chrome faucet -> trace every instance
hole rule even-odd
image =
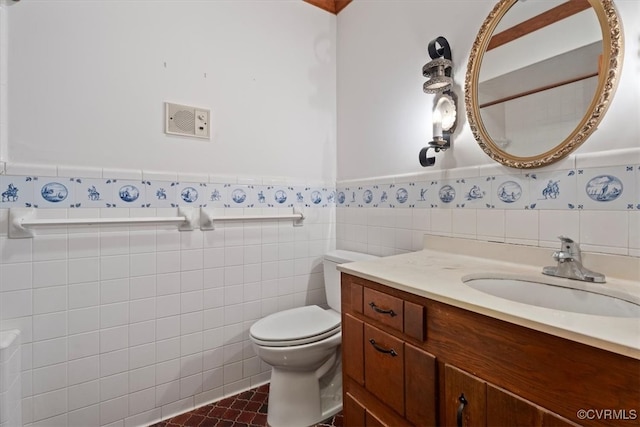
[[[561,242],[561,246],[560,250],[553,253],[553,258],[558,262],[557,266],[547,266],[543,268],[543,274],[572,279],[590,282],[605,283],[605,275],[589,270],[582,265],[581,254],[578,243],[567,237],[563,236],[558,236]]]

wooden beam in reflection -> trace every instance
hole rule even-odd
[[[528,34],[592,7],[588,0],[570,0],[551,9],[510,28],[492,36],[486,50],[488,51]]]
[[[334,14],[337,14],[349,4],[353,0],[303,0],[306,2]]]
[[[522,97],[540,92],[558,87],[569,84],[579,81],[598,76],[598,72],[594,72],[583,76],[578,77],[555,83],[523,92],[509,96],[496,100],[487,102],[479,105],[479,108],[483,108],[488,107]]]

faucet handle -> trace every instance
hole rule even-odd
[[[558,236],[559,240],[563,243],[574,243],[574,242],[571,238],[564,236]]]
[[[572,239],[568,237],[564,236],[559,236],[561,243],[560,253],[563,255],[569,255],[565,259],[569,260],[581,261],[581,256],[579,244]],[[554,255],[554,259],[556,259]]]

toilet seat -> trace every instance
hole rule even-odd
[[[323,340],[340,332],[341,315],[333,310],[327,310],[315,305],[291,309],[269,315],[253,324],[250,329],[250,335],[253,342],[259,345],[273,347],[281,347],[303,345]]]

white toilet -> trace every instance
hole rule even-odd
[[[272,366],[267,420],[270,427],[297,427],[310,426],[334,415],[342,409],[341,345],[341,305],[340,272],[335,268],[339,264],[347,262],[376,259],[376,256],[341,250],[337,250],[325,254],[323,263],[325,288],[329,309],[324,309],[316,305],[301,307],[283,311],[269,315],[253,324],[250,329],[250,336],[257,354],[263,361]]]

